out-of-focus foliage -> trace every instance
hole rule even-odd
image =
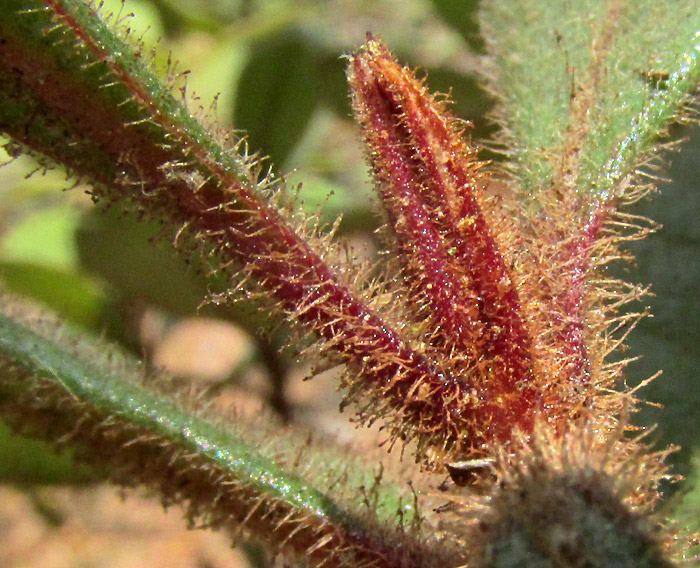
[[[668,167],[663,168],[661,173],[671,181],[658,184],[658,193],[637,205],[635,212],[649,217],[663,225],[658,232],[630,247],[636,258],[635,266],[629,269],[635,279],[652,287],[653,296],[647,300],[652,316],[643,320],[629,336],[630,354],[641,358],[629,367],[630,383],[638,382],[660,370],[664,373],[640,393],[644,398],[662,406],[646,406],[637,422],[659,425],[657,435],[664,443],[681,445],[680,452],[672,458],[679,472],[697,481],[699,461],[690,459],[699,452],[700,416],[697,410],[700,403],[700,306],[697,289],[700,278],[700,227],[696,221],[700,206],[700,166],[697,157],[700,147],[700,128],[692,126],[676,129],[674,136],[687,138],[678,149],[667,156]],[[700,493],[695,491],[695,512],[700,508]]]

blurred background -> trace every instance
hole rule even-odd
[[[143,36],[147,51],[157,45],[156,62],[165,65],[170,51],[187,78],[189,109],[216,120],[222,129],[246,131],[249,147],[262,153],[311,215],[319,212],[327,223],[343,213],[342,236],[362,255],[376,255],[375,230],[379,224],[356,127],[351,120],[343,56],[362,44],[368,31],[382,38],[402,61],[428,75],[430,90],[452,94],[454,115],[473,122],[472,139],[487,141],[494,128],[487,118],[492,102],[475,78],[484,47],[478,35],[475,0],[339,0],[315,1],[263,0],[128,0],[107,0],[104,10],[134,16],[127,23],[135,37]],[[284,336],[257,337],[255,314],[221,309],[201,302],[208,292],[204,277],[174,256],[167,242],[155,240],[157,229],[118,212],[95,209],[79,187],[63,193],[70,184],[59,171],[41,172],[26,158],[0,167],[0,280],[4,287],[48,305],[72,323],[120,343],[154,368],[167,368],[178,380],[206,386],[224,406],[233,403],[247,413],[270,404],[283,421],[294,421],[345,440],[357,438],[357,432],[337,410],[339,401],[332,370],[305,382],[312,371],[279,352]],[[251,543],[231,552],[226,536],[186,531],[178,511],[163,512],[157,503],[131,495],[125,504],[112,488],[101,485],[99,472],[83,470],[66,455],[57,457],[40,444],[16,438],[0,422],[0,565],[15,567],[173,567],[266,566],[264,555]],[[638,394],[660,406],[647,406],[631,420],[640,426],[659,425],[649,436],[662,447],[674,444],[683,447],[671,457],[676,472],[690,478],[686,484],[669,486],[669,504],[684,525],[697,522],[700,492],[693,493],[700,463],[700,388],[697,375],[700,368],[700,191],[700,129],[689,126],[673,128],[673,138],[686,140],[668,158],[665,173],[674,183],[659,183],[660,192],[634,210],[663,224],[664,229],[631,247],[639,259],[634,267],[618,267],[626,279],[652,284],[655,296],[645,300],[655,317],[644,320],[630,336],[628,356],[642,357],[629,367],[628,384],[633,386],[663,368],[665,374]],[[359,435],[374,438],[374,432],[362,430]],[[500,159],[484,150],[482,158]]]

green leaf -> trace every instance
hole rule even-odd
[[[464,0],[460,1],[448,0],[432,0],[433,5],[445,22],[461,34],[469,46],[475,51],[483,51],[484,44],[479,29],[476,13],[479,0]]]
[[[6,261],[15,262],[31,262],[64,269],[69,269],[75,267],[77,258],[73,238],[73,234],[81,212],[73,206],[63,203],[57,206],[49,207],[45,206],[25,217],[2,236],[0,243],[0,258]],[[22,214],[18,211],[13,211],[15,216]]]
[[[136,299],[158,306],[180,316],[194,314],[206,296],[207,292],[206,277],[197,271],[197,264],[189,265],[181,256],[177,256],[172,244],[163,238],[158,239],[159,229],[156,223],[139,222],[136,216],[110,209],[93,209],[84,216],[76,235],[76,242],[81,264],[84,269],[108,282],[121,298]]]
[[[48,443],[19,436],[12,433],[10,429],[4,422],[0,420],[0,481],[7,483],[26,484],[82,483],[96,478],[96,473],[82,464],[77,464],[68,452],[57,453]]]
[[[700,2],[696,0],[623,2],[596,0],[576,2],[543,2],[529,0],[515,3],[501,1],[484,3],[482,21],[495,57],[494,83],[502,101],[501,116],[510,135],[509,140],[518,176],[525,194],[535,194],[567,176],[581,195],[594,195],[602,198],[613,197],[625,181],[648,156],[659,136],[678,113],[700,78]]]
[[[290,31],[271,37],[266,37],[254,45],[248,62],[240,77],[234,113],[234,127],[247,131],[250,151],[259,151],[269,156],[274,164],[282,166],[290,152],[301,138],[315,110],[320,94],[320,87],[313,59],[302,38]]]
[[[36,211],[23,215],[28,207],[26,203],[19,202],[10,207],[7,214],[19,219],[0,239],[0,278],[8,290],[33,298],[61,314],[73,323],[86,328],[98,329],[105,304],[104,296],[97,283],[78,270],[77,254],[74,238],[74,234],[80,215],[80,210],[70,204],[51,205],[44,196],[43,202],[35,197],[35,201],[28,203],[29,207],[38,207]]]
[[[700,488],[700,455],[696,452],[693,457],[692,462],[692,473],[689,474],[684,494],[675,502],[674,512],[675,518],[689,531],[697,532],[700,528]],[[697,556],[694,562],[691,566],[697,566]],[[697,553],[697,544],[694,551]]]
[[[206,302],[209,295],[226,291],[227,281],[223,274],[211,274],[197,254],[188,260],[177,254],[173,244],[162,236],[160,225],[141,220],[134,212],[121,211],[116,207],[96,208],[85,214],[76,233],[76,245],[82,270],[108,284],[108,289],[116,305],[144,304],[156,307],[176,317],[201,315],[225,319],[235,323],[254,336],[260,351],[274,353],[282,362],[287,359],[278,353],[289,341],[286,330],[277,328],[262,337],[259,332],[269,324],[269,314],[250,306],[239,304],[232,306]],[[127,345],[134,344],[125,337],[119,321],[110,321],[112,337],[119,338]],[[61,311],[63,305],[48,301],[38,292],[30,295]],[[265,363],[274,365],[268,356]]]
[[[14,262],[0,261],[0,277],[8,290],[34,299],[49,307],[64,316],[66,320],[88,329],[99,329],[105,305],[104,295],[95,282],[84,275],[58,268],[25,262]]]
[[[491,109],[492,104],[476,77],[445,68],[434,68],[429,71],[428,80],[432,91],[443,93],[449,93],[452,103],[449,108],[450,112],[458,117],[471,122],[474,127],[467,129],[466,133],[475,143],[490,138],[494,133],[494,124],[486,118]],[[481,159],[485,159],[485,152],[480,154]]]
[[[700,366],[700,304],[697,299],[700,279],[700,228],[697,222],[697,213],[700,209],[698,156],[700,152],[700,129],[696,126],[683,132],[690,137],[683,147],[681,153],[670,156],[671,167],[667,170],[672,182],[662,184],[653,199],[640,202],[634,209],[635,213],[651,217],[663,224],[660,230],[643,241],[633,243],[629,246],[636,258],[635,276],[644,284],[651,284],[653,296],[646,299],[653,317],[642,320],[629,338],[630,355],[642,358],[629,366],[628,374],[632,383],[638,383],[663,368],[664,374],[639,393],[647,400],[662,404],[663,408],[644,406],[641,418],[636,421],[649,425],[659,423],[659,430],[664,442],[681,446],[681,453],[672,456],[680,468],[679,473],[686,473],[689,456],[700,447],[700,389],[698,385],[698,370]]]

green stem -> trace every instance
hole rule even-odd
[[[139,368],[66,329],[49,330],[43,315],[39,320],[40,333],[30,328],[23,322],[28,318],[0,314],[0,360],[5,371],[0,386],[0,411],[12,423],[36,436],[69,442],[78,449],[78,456],[99,465],[109,465],[115,481],[128,486],[144,483],[157,488],[166,503],[184,502],[191,520],[234,531],[240,526],[288,555],[308,557],[315,565],[332,559],[340,563],[371,562],[379,566],[413,565],[439,555],[419,537],[408,547],[403,539],[418,536],[412,500],[390,483],[367,491],[376,502],[379,516],[356,496],[364,492],[352,486],[358,482],[366,487],[377,475],[367,474],[368,468],[347,468],[345,480],[338,485],[339,463],[322,455],[306,442],[303,447],[268,448],[290,464],[300,461],[314,469],[305,477],[316,476],[340,494],[345,490],[350,496],[343,504],[305,478],[269,458],[256,442],[255,447],[230,430],[245,427],[241,422],[227,427],[197,416],[195,411],[133,377],[139,375]],[[108,362],[108,366],[95,360],[95,355]]]
[[[68,356],[63,350],[4,315],[0,315],[0,350],[17,363],[54,382],[76,399],[86,401],[101,412],[113,415],[134,425],[146,428],[163,437],[178,441],[186,450],[197,452],[257,489],[293,506],[302,508],[324,520],[338,520],[342,517],[337,506],[331,499],[261,456],[245,443],[205,421],[191,416],[171,402],[155,395],[136,383],[128,382],[113,375],[101,373],[87,363]]]

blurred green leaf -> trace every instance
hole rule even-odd
[[[452,103],[448,109],[456,116],[473,123],[473,129],[467,130],[466,134],[475,141],[487,139],[495,132],[495,124],[487,118],[493,104],[476,77],[445,68],[430,69],[428,76],[431,91],[449,93]]]
[[[74,323],[87,328],[95,329],[99,327],[105,302],[103,294],[96,283],[77,269],[77,253],[74,242],[74,233],[80,214],[79,209],[65,202],[49,206],[36,197],[34,202],[28,205],[38,208],[23,215],[28,204],[16,203],[9,213],[21,217],[6,233],[0,241],[0,278],[9,290],[35,299],[54,310]]]
[[[225,319],[238,325],[255,337],[260,350],[271,344],[277,350],[288,341],[284,329],[277,329],[264,336],[258,334],[269,327],[270,317],[267,311],[261,310],[253,303],[232,306],[206,303],[209,294],[225,291],[229,283],[218,274],[206,274],[202,272],[200,263],[195,260],[189,263],[176,253],[170,241],[160,237],[158,225],[140,220],[132,213],[127,214],[114,208],[105,209],[95,208],[85,215],[76,236],[80,260],[85,271],[106,281],[112,293],[115,311],[133,304],[154,306],[176,317],[203,315]],[[119,313],[110,313],[109,327],[113,337],[133,347],[133,338],[126,335]]]
[[[159,12],[153,2],[146,0],[100,0],[104,7],[105,13],[118,14],[122,16],[133,14],[133,17],[126,21],[127,25],[134,37],[139,38],[143,38],[149,46],[153,45],[164,32]]]
[[[76,266],[77,257],[73,239],[73,234],[81,212],[73,206],[64,202],[54,206],[41,208],[27,215],[14,225],[3,235],[0,241],[0,259],[17,262],[30,262],[68,270]]]
[[[112,209],[105,210],[95,209],[85,215],[76,234],[76,241],[82,266],[89,272],[105,280],[123,298],[138,299],[150,304],[157,305],[177,315],[192,315],[206,296],[207,289],[204,277],[196,272],[196,267],[190,267],[180,256],[176,256],[171,243],[162,239],[158,240],[158,226],[137,220],[133,215],[129,216]]]
[[[253,45],[249,60],[240,77],[234,112],[234,127],[247,131],[250,149],[269,156],[276,167],[282,167],[291,151],[302,136],[313,115],[320,96],[320,84],[313,58],[302,38],[292,31],[264,38]]]
[[[84,465],[75,463],[68,452],[56,453],[50,444],[27,438],[13,434],[4,421],[0,421],[0,481],[5,482],[23,484],[48,484],[85,482],[96,478],[96,473]]]
[[[323,223],[332,224],[338,216],[342,215],[343,219],[340,227],[342,231],[349,230],[374,230],[378,223],[378,218],[369,207],[372,198],[369,191],[361,195],[351,191],[346,187],[337,184],[327,179],[301,169],[292,179],[299,179],[303,180],[300,193],[301,205],[307,213],[314,214],[321,210]]]
[[[73,323],[88,329],[99,329],[105,303],[104,295],[95,282],[84,275],[58,268],[25,262],[0,261],[0,277],[4,282],[8,290],[37,300],[63,316]]]
[[[445,22],[461,34],[471,49],[477,52],[484,52],[484,42],[480,34],[477,16],[479,0],[432,0],[433,5]]]
[[[336,51],[324,52],[322,46],[318,44],[318,58],[314,62],[317,68],[319,77],[321,82],[319,86],[319,94],[324,105],[333,110],[338,117],[349,118],[352,113],[346,77],[346,60],[340,56]]]
[[[700,447],[700,372],[700,305],[698,292],[700,280],[700,225],[696,219],[700,208],[700,165],[696,157],[700,154],[700,126],[686,131],[690,138],[683,148],[683,152],[670,156],[671,166],[668,173],[672,182],[659,185],[659,192],[636,206],[634,212],[651,218],[663,225],[662,229],[645,240],[633,243],[629,247],[636,256],[633,278],[651,286],[654,296],[645,300],[650,306],[653,317],[642,320],[629,339],[630,355],[641,355],[641,359],[629,366],[628,373],[631,381],[637,383],[663,368],[664,374],[639,393],[645,399],[662,404],[664,408],[644,407],[641,419],[646,424],[658,423],[664,442],[681,445],[681,453],[674,458],[686,473],[689,455]]]
[[[248,49],[234,37],[225,36],[216,41],[211,38],[196,34],[192,34],[174,43],[174,49],[182,53],[181,64],[184,69],[191,68],[195,71],[187,76],[188,92],[194,93],[198,100],[192,107],[199,103],[209,115],[212,101],[216,100],[214,117],[218,118],[221,126],[229,129],[236,96],[234,86],[238,82],[246,61]]]
[[[692,468],[687,480],[683,486],[683,494],[676,498],[674,509],[674,518],[679,522],[680,526],[686,527],[690,531],[696,532],[700,530],[700,515],[697,514],[700,509],[700,453],[696,452],[690,464]],[[697,557],[695,563],[691,566],[697,566]],[[699,552],[696,546],[695,553]]]

